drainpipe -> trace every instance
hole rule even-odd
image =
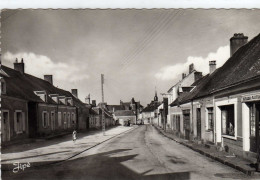
[[[214,121],[213,136],[213,140],[217,146],[216,133],[216,109],[217,107],[215,105],[215,98],[213,95],[213,108],[214,112],[213,113]]]
[[[190,134],[193,138],[193,118],[194,114],[193,107],[193,99],[191,102],[191,125],[190,123],[191,129]]]

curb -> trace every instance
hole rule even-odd
[[[198,149],[190,145],[185,143],[186,142],[181,142],[165,134],[164,132],[159,129],[157,128],[159,127],[154,126],[156,130],[160,132],[161,134],[170,139],[174,141],[191,149],[196,152],[214,160],[220,162],[225,165],[226,165],[235,169],[242,172],[247,175],[250,176],[254,175],[255,170],[249,170],[244,168],[240,166],[238,166],[234,164],[227,160],[225,160],[217,156],[214,156],[212,153],[206,152],[200,149]]]
[[[41,164],[35,165],[34,166],[32,162],[31,164],[31,168],[43,167],[43,166],[56,164],[64,162],[69,160],[89,150],[99,145],[112,139],[125,133],[127,133],[136,129],[140,127],[139,126],[137,127],[133,127],[133,128],[126,131],[120,133],[107,139],[96,144],[81,151],[76,153],[76,154],[73,155],[68,157],[68,158],[61,160],[57,160],[59,161],[48,163],[48,162]],[[5,170],[1,168],[1,171],[3,171],[7,172],[12,170],[14,169],[7,169]]]

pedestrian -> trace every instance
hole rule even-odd
[[[75,129],[72,134],[72,137],[74,144],[77,138],[77,133]]]

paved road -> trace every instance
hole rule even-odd
[[[11,172],[3,174],[3,179],[88,179],[148,179],[221,179],[245,179],[250,178],[238,171],[222,164],[214,161],[175,142],[163,136],[153,127],[149,125],[143,125],[128,133],[119,136],[83,153],[72,159],[61,163],[35,168],[28,168],[21,172],[15,174]]]

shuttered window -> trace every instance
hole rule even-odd
[[[21,111],[15,111],[14,116],[14,130],[16,134],[18,134],[22,133],[26,131],[26,126],[25,113]]]
[[[61,127],[62,125],[62,116],[61,112],[58,112],[58,126]]]
[[[47,128],[49,124],[49,119],[48,114],[45,110],[43,113],[42,111],[42,126],[45,128]]]

